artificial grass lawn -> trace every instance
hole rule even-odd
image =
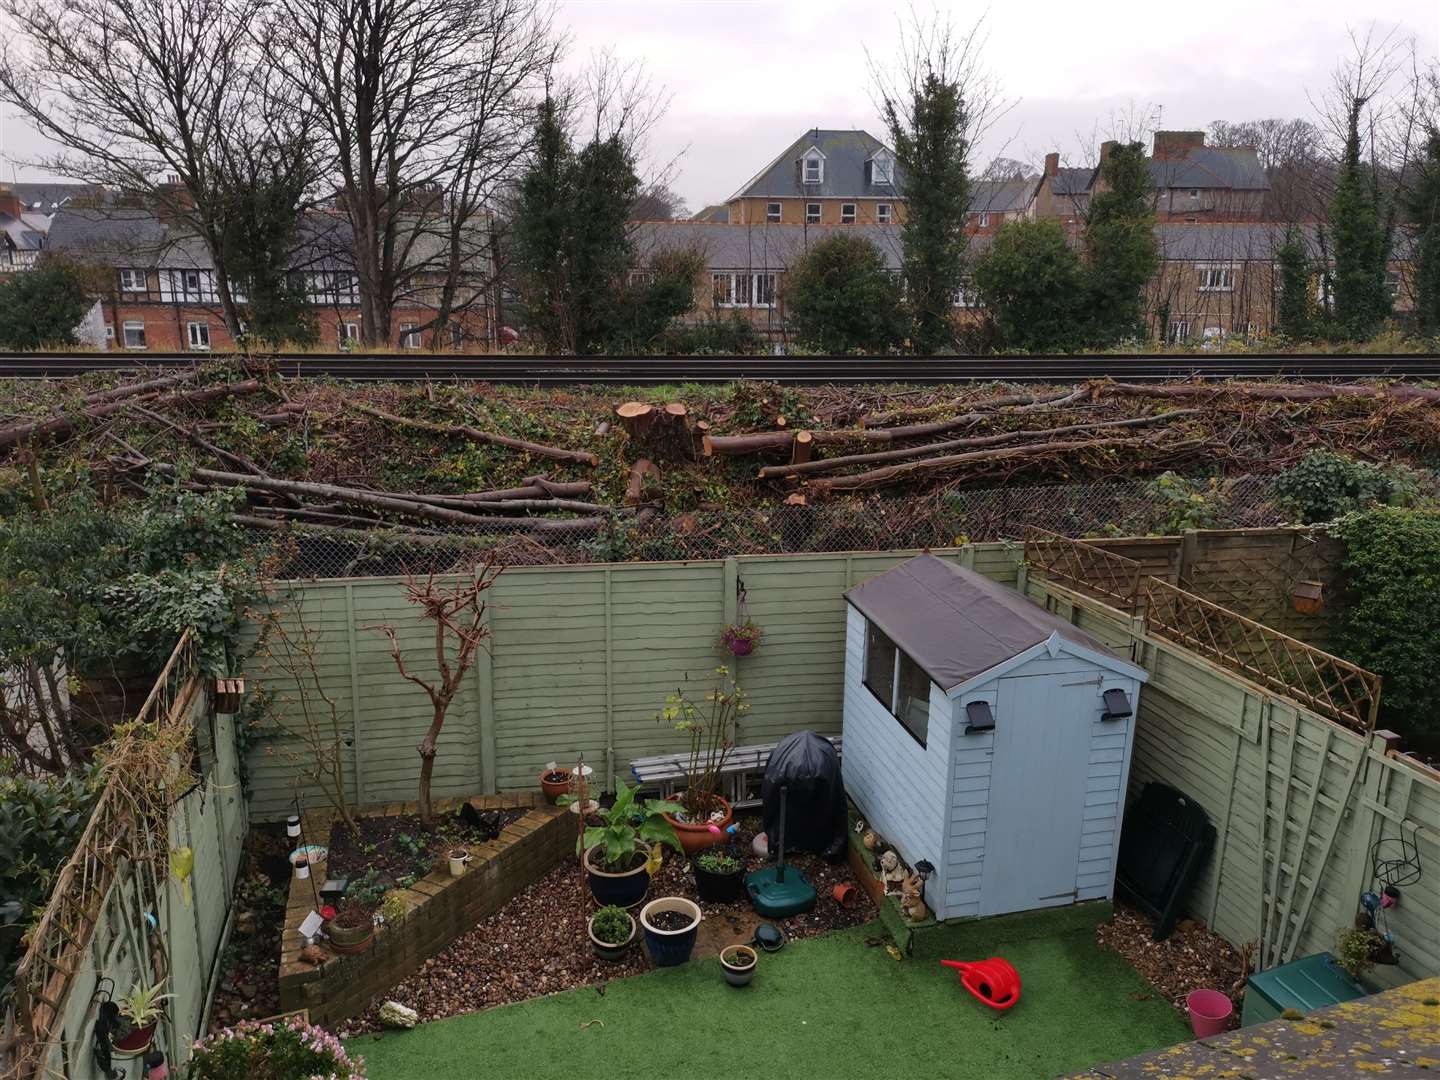
[[[1091,927],[1068,928],[1048,936],[990,944],[1022,973],[1023,999],[1009,1012],[994,1012],[974,1000],[935,958],[977,959],[974,927],[940,927],[927,933],[911,958],[898,962],[882,946],[866,947],[864,938],[881,933],[877,923],[792,944],[778,954],[761,956],[754,983],[738,991],[724,984],[715,957],[608,983],[600,994],[594,986],[425,1024],[411,1031],[355,1038],[348,1048],[366,1059],[371,1080],[602,1077],[738,1078],[937,1077],[1032,1080],[1174,1044],[1190,1036],[1188,1027],[1118,954],[1097,949]]]

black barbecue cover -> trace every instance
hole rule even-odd
[[[846,854],[847,806],[839,755],[831,741],[816,732],[807,730],[791,734],[776,745],[768,760],[762,784],[763,822],[772,855],[778,851],[782,787],[787,793],[785,844],[787,850],[815,852],[836,860]]]

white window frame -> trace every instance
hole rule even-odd
[[[824,156],[817,150],[812,149],[802,157],[801,180],[803,185],[821,184],[824,180]]]
[[[107,322],[104,326],[106,340],[114,340],[115,334],[115,330],[113,324]]]
[[[404,349],[420,349],[422,345],[422,336],[418,330],[418,324],[408,322],[400,323],[399,329],[400,333],[399,337],[400,347]]]
[[[1233,292],[1236,284],[1237,268],[1232,265],[1197,265],[1198,277],[1197,292]]]
[[[360,338],[360,329],[358,323],[350,321],[338,321],[337,326],[337,341],[342,346],[347,342],[358,342]]]
[[[1190,319],[1176,319],[1171,321],[1168,331],[1168,341],[1173,344],[1188,340],[1190,336]]]
[[[841,203],[841,220],[842,224],[855,224],[857,219],[857,204],[853,203]]]
[[[717,308],[749,308],[770,309],[776,307],[777,281],[775,272],[724,271],[712,273],[714,303]]]
[[[1386,269],[1386,290],[1391,300],[1394,301],[1399,299],[1403,283],[1401,271],[1397,269]]]
[[[893,218],[893,208],[891,203],[886,202],[876,203],[876,217],[877,223],[883,225],[892,223]]]
[[[863,650],[865,660],[862,684],[877,703],[881,705],[922,748],[928,748],[928,724],[930,717],[930,692],[932,681],[924,670],[881,629],[867,618],[865,622],[865,639]],[[868,663],[871,639],[874,634],[885,639],[894,654],[893,666],[890,674],[889,701],[882,698],[879,689],[871,686],[868,675]],[[902,714],[901,707],[904,683],[902,672],[907,666],[914,669],[915,674],[924,675],[924,731],[917,731],[912,725],[913,719]]]
[[[770,223],[779,223],[782,219],[783,208],[781,203],[777,202],[769,202],[766,206],[766,221]]]
[[[952,294],[952,306],[964,309],[975,309],[980,307],[979,299],[975,292],[973,282],[965,281]]]
[[[805,223],[808,225],[821,223],[822,215],[822,204],[818,202],[807,202],[805,208]]]
[[[211,351],[211,345],[208,321],[195,320],[187,322],[187,346],[189,351],[206,352]]]
[[[119,272],[120,282],[120,288],[122,292],[148,292],[148,276],[145,270],[137,268],[121,268]]]
[[[145,325],[143,320],[125,320],[122,325],[122,343],[127,350],[140,351],[148,349],[148,345],[145,338]],[[138,331],[139,337],[138,343],[131,343],[130,334],[131,330]]]
[[[893,169],[894,161],[888,152],[876,154],[872,159],[871,182],[875,184],[892,184],[894,173]]]
[[[980,229],[985,229],[989,227],[989,222],[990,216],[988,211],[984,211],[977,214],[977,227]]]

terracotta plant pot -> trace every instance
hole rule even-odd
[[[593,846],[585,851],[583,859],[588,884],[593,897],[600,906],[612,905],[624,908],[634,907],[644,899],[650,879],[647,863],[650,852],[649,846],[638,842],[635,847],[647,857],[634,868],[618,872],[607,870],[602,859],[597,853],[600,845]]]
[[[673,815],[666,814],[665,818],[674,828],[687,855],[692,855],[725,840],[725,831],[733,822],[733,809],[726,799],[717,795],[714,799],[724,807],[724,819],[715,823],[690,824],[677,821]]]
[[[843,909],[849,910],[853,908],[858,898],[858,891],[855,885],[847,882],[835,885],[832,890],[832,895],[837,904]]]
[[[638,932],[638,926],[633,916],[626,915],[630,922],[630,933],[623,943],[610,943],[602,941],[596,937],[593,927],[594,915],[587,921],[587,932],[591,942],[592,950],[597,957],[608,962],[617,962],[623,959],[630,946],[634,941]]]
[[[137,1057],[146,1052],[151,1046],[158,1021],[154,1021],[147,1025],[133,1028],[125,1035],[115,1039],[112,1048],[115,1056],[131,1058]]]
[[[731,945],[721,951],[720,958],[724,979],[730,985],[737,988],[749,985],[753,978],[758,961],[758,954],[754,948],[746,945]]]
[[[540,774],[540,782],[544,795],[549,803],[554,804],[558,798],[569,791],[572,779],[572,773],[570,769],[546,770]]]
[[[352,954],[362,952],[370,946],[374,937],[374,924],[369,921],[360,926],[338,925],[333,921],[326,926],[328,943],[332,950],[341,954]]]
[[[662,897],[647,903],[641,910],[640,922],[644,932],[645,943],[652,960],[657,967],[677,966],[688,961],[693,950],[702,916],[699,906],[692,901],[679,897]],[[677,930],[666,930],[655,926],[651,919],[658,914],[671,911],[679,911],[688,919],[688,924]]]

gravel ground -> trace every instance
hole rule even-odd
[[[393,999],[418,1010],[423,1022],[633,975],[651,968],[638,942],[621,962],[613,964],[597,960],[590,951],[585,925],[595,906],[576,863],[567,861],[428,961],[414,974],[375,1000],[364,1014],[335,1026],[337,1033],[346,1038],[379,1028],[378,1009],[383,1000]],[[790,939],[812,937],[834,929],[859,925],[876,917],[876,910],[864,893],[852,909],[841,909],[830,896],[833,885],[852,880],[846,864],[829,865],[816,856],[798,855],[786,860],[803,871],[820,896],[815,911],[778,922]],[[687,863],[667,849],[664,865],[649,886],[648,899],[674,894],[699,901]],[[751,914],[749,903],[731,905],[701,904],[707,920],[723,921]],[[738,845],[747,855],[747,869],[760,868],[765,862],[749,854],[749,841],[759,826],[758,816],[741,819]]]
[[[247,860],[234,892],[235,922],[222,962],[222,974],[211,1013],[210,1031],[216,1031],[239,1020],[265,1017],[279,1013],[278,970],[290,868],[285,858],[290,846],[283,834],[283,825],[255,826],[247,840]],[[280,880],[277,885],[267,869],[273,873],[278,859]]]
[[[1204,988],[1217,989],[1228,994],[1236,1006],[1237,1019],[1248,970],[1248,957],[1196,920],[1182,920],[1166,941],[1157,942],[1152,939],[1152,921],[1149,916],[1132,907],[1117,902],[1113,919],[1097,927],[1097,941],[1101,946],[1118,952],[1182,1014],[1186,1013],[1185,999],[1192,990]]]

